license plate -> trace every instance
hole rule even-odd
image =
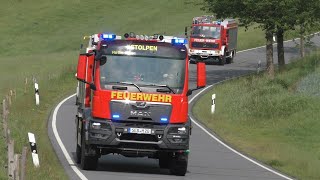
[[[129,128],[129,132],[128,130],[129,133],[142,134],[151,134],[151,129],[139,128]]]

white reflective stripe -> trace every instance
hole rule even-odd
[[[32,152],[32,157],[34,166],[39,167],[40,166],[38,154]]]
[[[28,134],[29,142],[34,143],[36,143],[35,137],[33,133],[28,132]]]

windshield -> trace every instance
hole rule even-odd
[[[192,30],[191,37],[206,38],[204,37],[209,38],[219,39],[220,37],[220,33],[221,29],[220,27],[206,26],[194,26]]]
[[[179,59],[148,57],[126,56],[119,56],[109,55],[107,59],[106,63],[100,66],[100,77],[101,87],[104,89],[112,89],[111,84],[121,85],[124,86],[128,85],[133,84],[139,88],[143,92],[160,92],[177,93],[181,93],[183,89],[184,84],[185,70],[185,59]]]

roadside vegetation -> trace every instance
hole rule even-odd
[[[192,110],[197,119],[210,128],[224,140],[237,149],[279,170],[299,179],[320,179],[320,171],[319,173],[320,161],[320,97],[319,93],[320,89],[319,81],[320,77],[320,52],[318,51],[303,59],[299,59],[292,63],[286,66],[286,70],[282,72],[276,71],[274,79],[270,79],[267,74],[252,75],[228,81],[222,84],[217,85],[199,99]],[[212,115],[210,111],[212,94],[216,94],[216,112]]]
[[[172,1],[168,0],[142,0],[136,1],[124,0],[120,2],[116,0],[100,1],[96,0],[88,1],[73,0],[67,1],[61,0],[49,1],[37,0],[29,1],[13,0],[1,2],[0,11],[0,33],[3,37],[0,42],[0,93],[1,101],[11,88],[17,91],[17,97],[10,108],[9,121],[9,128],[15,141],[15,152],[20,154],[23,146],[29,146],[26,132],[33,132],[36,137],[40,161],[40,169],[33,168],[30,151],[28,155],[27,179],[68,179],[53,150],[47,134],[47,119],[54,106],[64,97],[75,92],[76,82],[74,77],[80,44],[83,36],[99,32],[114,32],[121,35],[127,32],[134,32],[144,34],[162,33],[184,36],[184,26],[191,25],[192,17],[206,14],[192,5],[186,5],[183,0]],[[264,44],[264,36],[262,30],[250,28],[246,33],[242,27],[239,31],[238,46],[240,50],[259,46]],[[0,179],[7,179],[7,171],[5,167],[7,163],[7,153],[0,153]],[[38,81],[40,94],[40,106],[35,106],[34,96],[33,77]],[[4,150],[6,146],[3,138],[0,138],[0,148]],[[24,93],[26,77],[28,80],[27,91]]]

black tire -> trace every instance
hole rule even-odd
[[[220,58],[219,59],[219,65],[223,65],[221,66],[225,65],[226,61],[226,56],[225,55]]]
[[[81,161],[81,148],[77,143],[76,152],[76,163],[78,163],[78,165]]]
[[[186,172],[187,172],[188,160],[188,154],[181,154],[179,155],[172,160],[170,169],[170,173],[174,175],[181,176],[185,176]]]
[[[229,64],[233,63],[233,59],[234,57],[233,52],[230,52],[230,53],[229,57],[231,54],[231,57],[226,58],[226,63]]]
[[[76,133],[76,163],[78,163],[78,165],[81,161],[81,148],[78,144],[78,138],[79,124],[79,120],[76,116],[76,122],[77,120],[76,125],[76,130],[77,128]]]
[[[170,157],[168,153],[160,153],[159,158],[159,167],[164,169],[168,169],[170,166],[170,162],[171,164],[170,159]]]
[[[91,149],[90,145],[86,145],[85,143],[84,134],[84,130],[82,130],[81,145],[81,160],[80,165],[81,169],[86,170],[95,170],[97,168],[98,162],[98,156],[96,155],[86,155],[86,153],[93,150],[94,149]]]

